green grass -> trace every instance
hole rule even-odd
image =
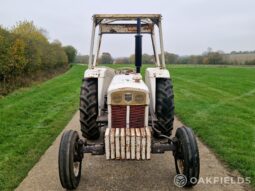
[[[49,147],[56,137],[71,118],[78,107],[79,101],[79,94],[81,81],[85,67],[83,66],[74,66],[64,74],[41,84],[19,90],[14,92],[6,97],[0,99],[0,166],[0,190],[13,190],[22,180],[44,152]]]
[[[197,135],[211,148],[233,169],[237,169],[242,175],[251,177],[253,186],[255,186],[255,67],[222,67],[172,65],[169,67],[174,84],[176,113],[179,118],[187,125],[193,128]],[[84,66],[75,66],[63,75],[57,77],[42,84],[19,90],[0,100],[0,123],[1,127],[0,134],[0,190],[11,190],[18,185],[68,122],[78,107],[79,93]],[[145,68],[150,65],[145,65],[142,69],[143,75]],[[116,65],[110,65],[116,68],[124,66]]]
[[[206,67],[193,67],[189,68],[172,66],[174,67],[169,67],[173,78],[176,109],[176,114],[185,124],[193,128],[197,135],[211,148],[233,169],[237,169],[243,176],[251,177],[253,186],[255,186],[255,68],[231,67],[224,68]]]

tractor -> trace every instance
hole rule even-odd
[[[172,151],[175,162],[176,173],[185,176],[186,180],[184,187],[191,187],[197,184],[195,180],[199,178],[200,165],[198,148],[195,136],[190,128],[183,126],[176,129],[175,135],[172,135],[174,116],[174,99],[173,86],[169,71],[166,69],[165,62],[162,29],[162,16],[159,14],[95,14],[93,20],[90,53],[88,68],[85,72],[80,91],[80,133],[74,130],[70,130],[63,133],[60,144],[58,161],[60,182],[65,189],[76,189],[80,183],[82,164],[84,154],[89,153],[93,155],[105,155],[106,160],[137,160],[146,162],[150,160],[152,154],[161,154],[168,151]],[[130,68],[127,67],[114,69],[97,65],[102,38],[106,34],[135,34],[135,68]],[[151,37],[155,63],[155,67],[146,68],[144,76],[145,81],[141,75],[142,59],[142,35],[150,35]],[[160,45],[158,48],[155,40],[159,39]],[[160,47],[160,53],[157,51]]]

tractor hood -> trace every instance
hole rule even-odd
[[[149,92],[148,88],[145,83],[144,83],[140,74],[119,74],[114,76],[108,89],[108,101],[107,99],[108,104],[125,105],[148,105],[149,103]]]

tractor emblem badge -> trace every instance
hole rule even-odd
[[[124,97],[125,97],[125,101],[128,102],[132,101],[132,94],[130,93],[126,93]]]

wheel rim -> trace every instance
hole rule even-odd
[[[73,165],[73,171],[76,178],[79,174],[80,168],[80,162],[74,162]]]
[[[184,174],[185,171],[183,170],[185,169],[184,166],[185,166],[184,155],[182,147],[182,144],[179,140],[178,142],[178,147],[177,152],[175,157],[177,170],[178,170],[178,173],[183,174]]]
[[[78,177],[80,172],[81,166],[81,162],[79,158],[79,150],[78,152],[79,148],[78,143],[77,141],[74,146],[74,150],[73,161],[74,159],[73,164],[73,172],[76,178],[77,177]]]
[[[180,173],[180,174],[184,174],[184,160],[180,159],[177,159],[177,166]]]

